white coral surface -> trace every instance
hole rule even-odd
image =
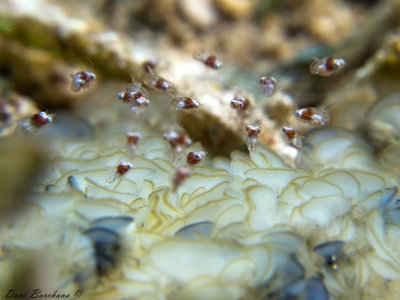
[[[2,229],[3,258],[0,263],[3,281],[7,280],[11,259],[17,255],[39,249],[48,256],[44,259],[52,267],[41,275],[47,286],[71,293],[79,287],[83,287],[87,296],[132,299],[240,299],[262,286],[269,286],[270,291],[284,289],[287,282],[278,276],[294,255],[303,266],[306,277],[324,273],[324,282],[333,298],[358,297],[362,294],[373,295],[382,289],[386,280],[400,280],[400,250],[398,222],[396,218],[398,179],[373,162],[370,147],[350,133],[334,129],[320,129],[313,133],[300,155],[298,164],[305,167],[291,168],[286,166],[278,155],[260,146],[249,155],[236,151],[231,154],[231,160],[224,158],[210,159],[194,167],[193,173],[174,193],[171,181],[186,152],[200,150],[198,143],[185,150],[181,156],[174,157],[167,142],[137,121],[129,129],[140,132],[142,137],[133,156],[127,149],[123,132],[118,136],[105,136],[93,141],[52,141],[52,166],[30,200],[31,207],[25,215],[14,222],[13,227]],[[108,216],[133,216],[134,224],[121,232],[120,262],[112,274],[101,279],[102,284],[96,284],[96,255],[88,237],[84,233],[92,220]],[[345,257],[337,270],[330,269],[311,249],[314,245],[334,240],[343,240]],[[133,163],[133,168],[121,177],[115,177],[115,168],[122,160]],[[193,224],[190,230],[182,227]]]

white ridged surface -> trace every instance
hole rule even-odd
[[[385,242],[390,238],[398,239],[399,235],[393,226],[384,222],[386,214],[379,201],[392,191],[397,178],[382,170],[370,160],[369,165],[360,167],[359,157],[369,157],[370,149],[362,140],[346,132],[341,133],[333,129],[319,130],[309,140],[313,147],[302,150],[300,161],[308,168],[288,168],[277,155],[259,146],[250,156],[237,152],[232,153],[232,160],[220,159],[204,162],[193,168],[193,173],[174,193],[170,184],[180,157],[173,159],[168,143],[144,129],[134,157],[126,152],[123,137],[102,138],[100,142],[55,142],[54,149],[63,149],[54,153],[52,171],[43,182],[55,184],[49,192],[38,193],[30,199],[35,204],[33,212],[24,219],[17,221],[13,229],[2,232],[2,242],[12,249],[35,249],[35,235],[46,231],[46,241],[55,244],[51,254],[68,252],[68,260],[58,256],[61,264],[54,269],[54,280],[72,290],[79,285],[72,280],[77,273],[94,277],[93,252],[87,239],[78,228],[86,229],[92,220],[105,216],[133,216],[137,230],[125,232],[122,256],[121,274],[110,278],[111,285],[101,293],[111,293],[111,286],[118,287],[120,295],[142,299],[161,299],[167,294],[198,297],[207,294],[209,299],[225,298],[238,299],[246,295],[247,290],[272,279],[275,272],[282,269],[293,252],[312,275],[318,269],[326,275],[324,282],[328,289],[340,295],[346,294],[346,289],[369,288],[368,282],[379,278],[396,280],[400,279],[400,262],[395,254],[400,252],[399,243]],[[339,270],[334,273],[307,254],[307,240],[313,245],[332,240],[346,240],[345,252],[349,258],[339,263]],[[196,241],[173,237],[174,233],[186,225],[205,221],[214,222],[209,238],[198,234]],[[111,182],[116,166],[120,161],[130,161],[134,167],[121,177]],[[67,182],[68,176],[74,176],[78,187],[71,187]],[[346,287],[345,279],[352,274],[352,285]],[[67,237],[67,245],[56,242],[63,236]],[[369,172],[372,166],[380,175]],[[326,142],[331,146],[321,149]],[[77,268],[80,263],[85,267]],[[353,148],[358,147],[354,155]]]

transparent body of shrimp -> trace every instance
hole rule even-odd
[[[320,126],[325,125],[329,123],[331,119],[329,114],[327,110],[328,110],[328,107],[320,108],[308,107],[306,108],[298,109],[294,114],[296,118],[297,119],[301,121],[306,122],[314,126]]]
[[[346,60],[342,58],[335,58],[329,57],[320,59],[314,57],[314,61],[313,61],[310,66],[310,70],[311,74],[317,75],[325,77],[330,76],[341,71],[345,66],[346,64]]]
[[[210,54],[201,49],[200,50],[196,50],[193,54],[193,58],[201,62],[207,67],[211,69],[216,70],[220,69],[223,65],[223,63],[221,59],[220,59],[215,55]]]
[[[72,81],[71,82],[71,89],[73,92],[77,92],[81,91],[81,90],[89,87],[93,83],[96,78],[95,74],[87,71],[80,71],[73,74],[71,74]]]

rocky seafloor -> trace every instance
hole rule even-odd
[[[168,299],[396,299],[400,292],[400,118],[400,50],[399,3],[395,1],[186,0],[88,1],[5,0],[0,3],[0,200],[0,296],[6,298]],[[331,77],[309,73],[312,61],[329,56],[346,59],[346,66]],[[297,109],[312,107],[329,115],[327,124],[311,124],[294,116]],[[191,54],[200,49],[223,60],[223,67],[212,69]],[[279,82],[273,94],[264,93],[259,84],[260,76],[274,76]],[[282,135],[282,127],[295,127],[301,145],[289,141]],[[181,97],[194,97],[200,106],[187,111],[178,105]],[[232,109],[231,101],[239,96],[248,97],[248,109],[241,111]],[[93,72],[92,82],[81,88],[76,79],[80,71]],[[127,132],[141,134],[137,144],[127,143]],[[162,77],[173,85],[160,88],[151,82]],[[182,128],[188,135],[184,141],[170,142]],[[48,125],[33,122],[39,112],[48,117]],[[187,158],[193,152],[205,157],[196,165]],[[254,140],[250,135],[248,125],[262,128]],[[143,98],[128,99],[132,92],[142,92]],[[147,61],[155,64],[150,73],[142,64]]]

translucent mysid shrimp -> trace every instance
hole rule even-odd
[[[164,135],[164,139],[168,142],[174,151],[174,152],[178,154],[182,152],[183,148],[187,147],[187,146],[191,145],[192,141],[191,140],[184,129],[182,127],[178,126],[173,126],[169,127]]]
[[[173,191],[176,192],[177,188],[189,177],[192,175],[192,170],[186,166],[180,166],[182,167],[178,167],[174,176],[172,180],[173,186]]]
[[[20,127],[28,134],[32,134],[34,133],[39,129],[53,122],[53,115],[46,112],[45,111],[41,111],[41,112],[34,114],[29,118],[27,118],[19,122]]]
[[[172,96],[176,96],[176,92],[174,87],[172,83],[161,77],[151,70],[145,77],[144,82],[146,86],[159,91],[161,92],[165,92]]]
[[[275,94],[278,84],[278,82],[276,78],[271,76],[262,76],[259,81],[260,83],[260,87],[263,91],[266,96],[269,97],[273,96]]]
[[[204,151],[199,151],[195,152],[190,152],[188,153],[186,158],[187,160],[187,164],[190,166],[192,166],[202,161],[205,156],[206,155]]]
[[[285,138],[289,141],[290,145],[294,148],[299,149],[302,147],[302,137],[297,134],[296,130],[292,127],[283,127],[282,130],[282,132]]]
[[[135,82],[135,83],[128,85],[125,91],[123,92],[118,93],[118,99],[126,103],[128,103],[132,105],[131,109],[134,114],[137,115],[143,112],[145,109],[149,104],[148,94],[146,89],[142,87],[140,83]]]
[[[128,150],[129,150],[132,152],[134,152],[141,137],[142,136],[138,133],[134,132],[127,131],[129,132],[126,132],[126,142]]]
[[[95,74],[87,71],[80,71],[73,74],[71,74],[72,81],[71,84],[71,90],[74,92],[78,92],[82,89],[90,87],[90,86],[94,81],[96,77]]]
[[[327,108],[322,108],[306,107],[308,108],[304,108],[296,110],[295,115],[296,119],[309,123],[314,126],[318,126],[325,125],[329,123],[331,118],[330,117],[329,113],[327,112]]]
[[[230,103],[230,107],[235,110],[238,114],[239,116],[243,116],[250,112],[249,111],[249,110],[251,106],[251,102],[250,102],[249,98],[244,95],[240,94],[242,93],[237,93],[231,101]]]
[[[248,140],[249,146],[250,144],[249,150],[252,151],[255,149],[255,145],[256,145],[258,141],[258,137],[261,132],[261,128],[259,124],[259,122],[254,122],[256,123],[246,125],[246,130],[248,133]]]
[[[330,76],[340,71],[344,68],[346,64],[346,60],[342,58],[335,58],[329,57],[320,59],[314,57],[314,61],[313,61],[310,66],[310,70],[311,74],[317,75],[325,77]]]
[[[114,183],[117,178],[120,178],[128,172],[134,166],[129,162],[123,161],[119,163],[116,168],[115,171],[113,178],[110,180],[106,180],[110,183]]]
[[[199,61],[209,68],[216,70],[220,69],[223,65],[223,63],[221,59],[220,59],[216,56],[208,53],[201,49],[199,50],[194,51],[193,56],[194,59]]]
[[[176,110],[192,111],[197,109],[200,105],[197,99],[193,97],[177,97],[171,101],[170,105],[171,109]]]

